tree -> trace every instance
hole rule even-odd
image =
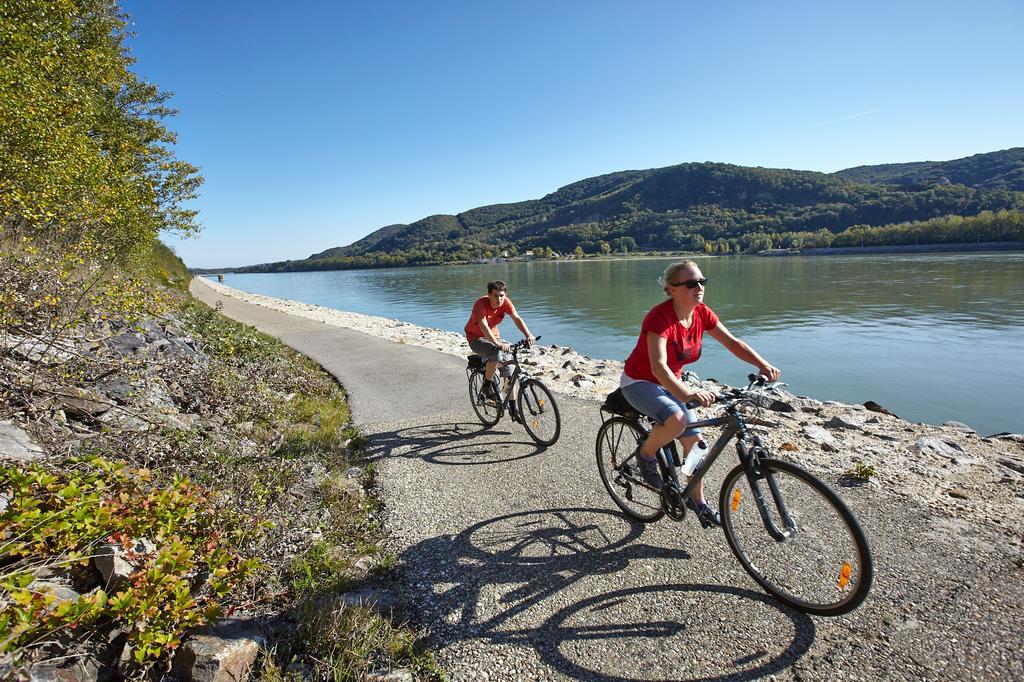
[[[584,256],[584,252],[581,246],[577,245],[575,248],[574,252],[576,257],[578,258],[582,258]]]
[[[605,241],[600,241],[600,250],[603,255],[608,255],[611,251],[611,247],[609,243]]]
[[[196,212],[184,204],[195,197],[202,180],[195,167],[175,158],[172,148],[177,138],[160,121],[177,113],[166,105],[170,96],[129,71],[133,60],[125,44],[127,19],[112,0],[25,0],[3,3],[0,13],[0,121],[0,229],[5,236],[37,236],[71,245],[86,241],[96,244],[104,256],[124,263],[150,250],[160,230],[170,230],[187,236],[199,231]]]

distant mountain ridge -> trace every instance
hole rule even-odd
[[[911,185],[934,182],[959,184],[979,189],[1001,189],[1013,191],[1024,191],[1024,146],[993,153],[981,154],[945,162],[923,162],[861,166],[838,171],[834,175],[857,182]]]
[[[974,216],[985,211],[1015,211],[1024,208],[1024,148],[1016,148],[949,161],[863,166],[832,173],[749,167],[718,163],[687,163],[658,169],[622,171],[580,180],[539,199],[479,207],[455,215],[439,214],[412,223],[384,226],[350,245],[328,249],[303,260],[252,266],[241,271],[305,270],[449,262],[536,249],[572,252],[578,248],[584,252],[684,249],[713,253],[828,245],[829,236],[857,226],[879,227],[948,216]]]

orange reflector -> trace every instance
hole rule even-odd
[[[845,562],[842,567],[839,575],[838,586],[841,589],[845,588],[850,581],[850,578],[852,574],[852,569],[849,562]]]
[[[740,489],[736,488],[732,495],[730,507],[733,512],[736,512],[739,506],[741,494]]]
[[[531,424],[533,428],[537,428],[538,426],[538,422],[537,420],[533,420],[532,419]]]
[[[545,401],[544,399],[540,399],[539,401],[538,399],[538,406],[541,408],[543,408]]]

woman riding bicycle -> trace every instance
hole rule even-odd
[[[686,425],[695,419],[685,404],[694,400],[707,407],[714,402],[714,393],[690,389],[680,378],[684,365],[694,362],[700,357],[703,333],[707,332],[738,358],[757,367],[759,373],[775,382],[781,371],[768,363],[747,344],[730,333],[710,308],[703,303],[706,280],[696,262],[686,261],[673,264],[666,269],[661,281],[669,299],[654,307],[644,318],[637,344],[627,360],[620,382],[622,393],[633,407],[651,419],[655,425],[641,447],[637,458],[642,478],[649,485],[660,490],[663,483],[656,460],[657,451],[677,437],[686,456],[701,437],[699,429],[687,429]],[[696,512],[704,525],[720,525],[719,514],[705,502],[702,480],[686,504]]]

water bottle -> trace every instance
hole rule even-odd
[[[682,471],[685,476],[690,477],[697,468],[702,464],[708,453],[708,448],[702,439],[696,443],[687,456],[683,464]]]

